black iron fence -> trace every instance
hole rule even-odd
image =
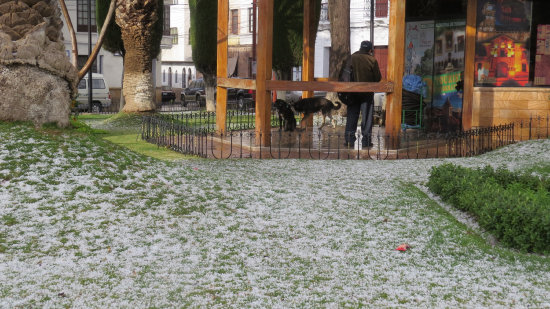
[[[188,112],[157,114],[143,117],[141,135],[143,140],[183,153],[208,158],[225,159],[232,158],[283,159],[287,158],[308,159],[371,159],[376,160],[426,158],[461,157],[478,155],[513,143],[517,140],[515,131],[518,126],[513,124],[448,133],[428,133],[421,130],[406,130],[394,137],[384,134],[383,128],[375,127],[371,136],[372,146],[361,145],[362,137],[360,131],[355,133],[355,143],[350,147],[346,147],[343,127],[333,128],[327,125],[322,130],[311,128],[289,132],[279,130],[278,119],[274,114],[271,118],[272,132],[259,132],[255,130],[255,116],[253,111],[237,110],[226,113],[226,132],[221,133],[216,130],[216,114],[207,112]],[[530,128],[534,132],[541,131],[541,128]]]

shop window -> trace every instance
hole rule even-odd
[[[550,49],[545,47],[550,44],[546,40],[550,40],[550,16],[546,13],[550,8],[550,3],[545,0],[506,0],[502,1],[488,0],[478,0],[477,15],[477,28],[475,65],[477,69],[474,76],[476,86],[493,87],[513,87],[550,86]]]

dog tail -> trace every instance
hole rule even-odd
[[[333,101],[334,107],[335,105],[334,110],[337,110],[341,108],[342,104],[338,101],[334,102]]]

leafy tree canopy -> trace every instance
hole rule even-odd
[[[190,31],[193,61],[197,70],[205,75],[216,76],[217,48],[217,0],[189,0],[191,22]]]

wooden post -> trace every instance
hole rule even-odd
[[[466,29],[465,52],[465,60],[464,81],[463,98],[462,121],[462,126],[463,130],[469,130],[472,128],[473,108],[473,99],[475,71],[475,57],[476,35],[477,4],[477,0],[468,0]]]
[[[229,1],[225,0],[218,0],[218,6],[217,49],[217,77],[226,78],[228,69],[227,68],[228,36]],[[226,115],[227,93],[227,88],[217,86],[216,105],[216,126],[220,134],[223,134],[226,129]]]
[[[266,86],[266,81],[272,79],[272,55],[273,33],[273,16],[274,0],[263,0],[259,2],[259,26],[258,35],[257,58],[256,93],[256,117],[255,121],[256,127],[256,143],[266,146],[270,145],[271,137],[271,125],[270,121],[271,105],[271,96],[269,91]]]
[[[388,81],[393,82],[394,87],[392,93],[388,93],[387,97],[386,112],[386,134],[390,136],[388,147],[398,148],[398,138],[401,125],[402,99],[402,80],[404,72],[405,38],[405,12],[406,0],[392,0],[390,7],[389,42],[388,57]]]
[[[304,0],[303,15],[303,50],[302,73],[302,81],[314,81],[314,62],[315,58],[314,54],[315,48],[315,33],[317,29],[314,29],[313,24],[315,16],[315,10],[316,0]],[[308,118],[303,120],[303,124],[307,127],[313,127],[313,113]],[[313,91],[302,91],[302,97],[305,98],[313,97]]]

